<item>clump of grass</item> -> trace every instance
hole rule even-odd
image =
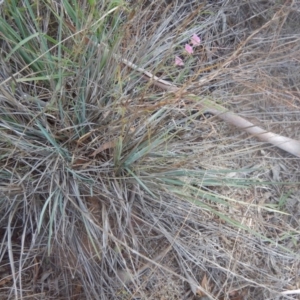
[[[272,216],[277,220],[286,218],[290,196],[282,196],[280,203],[262,203],[262,197],[248,200],[246,196],[255,187],[258,194],[269,188],[262,166],[249,162],[262,147],[248,143],[242,150],[238,138],[216,133],[215,127],[222,129],[222,124],[203,118],[193,103],[184,105],[171,93],[164,93],[144,80],[139,73],[124,66],[116,57],[123,57],[150,71],[196,92],[211,92],[225,102],[238,90],[241,96],[242,84],[233,85],[233,76],[239,80],[252,62],[244,48],[239,57],[244,63],[243,74],[232,57],[234,48],[245,33],[251,33],[251,16],[234,31],[225,26],[234,15],[225,16],[225,7],[199,5],[197,1],[179,5],[172,3],[168,5],[161,2],[128,4],[122,1],[93,1],[31,2],[25,0],[21,3],[12,0],[2,6],[0,22],[1,64],[0,102],[1,170],[1,220],[2,245],[0,251],[2,266],[8,275],[0,282],[4,287],[1,296],[6,298],[117,299],[130,299],[136,295],[148,300],[147,289],[169,274],[182,287],[177,292],[181,298],[188,292],[217,298],[243,292],[243,286],[250,292],[263,298],[293,287],[289,278],[277,274],[295,274],[296,269],[290,266],[296,261],[295,250],[298,244],[297,224],[275,229],[281,232],[268,231],[265,218]],[[178,69],[173,64],[174,57],[194,32],[201,33],[205,43],[189,68]],[[266,11],[254,12],[262,23],[269,20],[280,4],[273,3]],[[280,48],[274,48],[288,60],[298,53],[292,35],[288,54]],[[217,64],[232,63],[231,78]],[[216,45],[225,52],[206,58]],[[235,153],[235,159],[249,161],[238,166],[228,152]],[[201,285],[203,276],[210,276],[210,287]],[[236,4],[231,11],[247,11],[243,4]],[[255,42],[245,48],[257,51]],[[291,238],[294,244],[290,246],[284,241]],[[106,44],[108,48],[98,47],[98,43]],[[268,59],[262,67],[268,70]],[[149,278],[141,281],[146,271]]]

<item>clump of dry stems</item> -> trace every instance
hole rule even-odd
[[[281,150],[261,142],[198,109],[199,103],[181,100],[180,94],[164,90],[123,61],[129,62],[164,80],[171,82],[181,90],[203,98],[207,97],[268,131],[299,140],[299,74],[300,4],[296,1],[104,1],[12,1],[0,5],[0,140],[1,146],[0,199],[0,299],[200,299],[296,299],[299,288],[299,159]],[[184,52],[184,46],[195,32],[201,37],[201,46],[190,56]],[[175,55],[185,58],[185,67],[174,66]]]

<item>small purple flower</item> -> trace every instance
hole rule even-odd
[[[192,46],[199,46],[201,42],[201,40],[199,36],[195,34],[194,33],[191,39],[191,43],[194,45]]]
[[[192,54],[194,52],[192,46],[191,46],[188,44],[185,45],[185,50],[190,54]]]
[[[175,57],[175,65],[178,66],[184,66],[184,62],[183,61],[180,57],[176,56]]]

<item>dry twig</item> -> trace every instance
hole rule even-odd
[[[267,131],[260,127],[255,125],[247,120],[230,111],[223,106],[215,103],[213,100],[192,94],[187,94],[186,89],[182,89],[170,82],[159,78],[150,72],[119,56],[114,54],[114,58],[121,61],[124,64],[134,70],[138,71],[154,85],[165,90],[176,94],[179,99],[182,97],[189,100],[192,99],[195,101],[199,102],[199,108],[203,113],[207,112],[212,114],[230,124],[251,134],[263,142],[269,143],[298,157],[300,157],[300,141],[296,140],[274,133]],[[274,17],[260,29],[265,28],[272,21],[277,18],[281,10],[274,15]],[[254,36],[260,31],[256,30],[242,45],[244,45]],[[68,22],[66,22],[75,35],[76,32],[76,28]],[[103,47],[107,50],[107,44],[101,43],[97,45],[99,48]],[[231,56],[235,57],[241,49],[240,48]],[[89,38],[85,37],[86,43],[90,43],[91,42]]]

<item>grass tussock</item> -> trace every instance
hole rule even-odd
[[[299,33],[300,7],[298,1],[92,1],[21,1],[9,0],[0,6],[0,236],[0,299],[267,299],[294,299],[299,286],[299,159],[255,139],[198,110],[196,103],[184,103],[178,93],[165,92],[153,84],[137,71],[123,64],[122,58],[197,95],[208,96],[266,129],[299,140],[299,84],[300,64]],[[184,48],[194,33],[201,37],[201,44],[189,55]],[[182,59],[184,66],[174,66],[176,55]]]

